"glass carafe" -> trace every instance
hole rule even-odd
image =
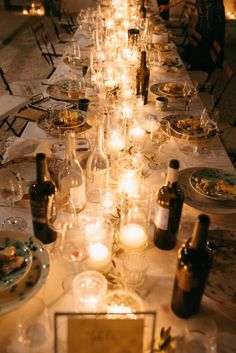
[[[59,188],[62,193],[66,193],[70,195],[77,213],[78,212],[84,209],[86,201],[85,186],[85,181],[83,171],[76,157],[75,146],[75,135],[73,131],[66,131],[65,136],[65,158],[58,176]]]
[[[108,184],[109,172],[109,162],[108,158],[104,152],[103,145],[103,124],[99,124],[97,127],[98,130],[97,135],[97,140],[93,151],[89,157],[87,163],[86,170],[87,194],[87,198],[89,202],[97,203],[101,202],[103,196],[107,189]]]

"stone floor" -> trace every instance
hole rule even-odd
[[[36,19],[30,19],[26,21],[23,26],[21,25],[22,19],[22,15],[15,15],[15,21],[12,20],[12,14],[4,10],[0,0],[0,29],[1,37],[11,34],[9,39],[6,44],[0,47],[0,64],[6,74],[7,78],[10,82],[27,79],[37,79],[46,78],[52,68],[49,65],[40,54],[38,49],[30,27],[31,21]],[[236,101],[235,97],[236,87],[236,75],[235,75],[228,88],[223,100],[220,105],[220,122],[236,122]],[[236,71],[236,21],[227,21],[226,41],[225,50],[225,58],[232,67],[235,73]],[[11,133],[3,126],[0,130],[0,154],[2,154],[2,150],[4,150],[4,142]],[[236,141],[236,128],[230,131],[231,136],[226,138]],[[0,81],[0,94],[4,94],[4,89],[2,84]],[[49,27],[52,30],[50,22],[47,18],[44,18]],[[17,24],[18,20],[18,30],[16,30]]]

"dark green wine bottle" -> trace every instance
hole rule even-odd
[[[48,226],[47,216],[47,212],[48,204],[50,197],[56,193],[56,187],[53,181],[48,178],[47,162],[45,154],[40,153],[36,155],[36,181],[31,185],[29,190],[31,210],[32,218],[34,233],[35,237],[37,238],[45,244],[48,244],[55,241],[57,237],[57,233]]]
[[[200,306],[205,287],[208,277],[212,261],[212,251],[207,244],[207,238],[210,221],[209,217],[206,215],[199,215],[194,227],[192,237],[185,242],[178,252],[178,259],[171,304],[171,308],[176,315],[182,318],[187,318],[199,311]]]
[[[161,187],[158,193],[155,212],[154,217],[154,244],[159,248],[165,250],[169,250],[175,247],[176,243],[176,237],[179,227],[181,216],[184,199],[184,193],[178,185],[178,179],[179,161],[174,159],[170,161],[167,173],[166,185]]]
[[[145,19],[146,17],[147,11],[145,5],[145,0],[141,0],[140,13],[141,18]]]
[[[148,93],[149,83],[150,72],[147,66],[146,65],[146,51],[142,51],[141,54],[141,64],[137,70],[136,75],[136,95],[140,95],[144,97],[144,104],[147,104],[148,97]]]

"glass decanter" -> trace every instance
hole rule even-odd
[[[96,140],[94,149],[88,159],[86,169],[86,174],[87,178],[86,179],[87,183],[86,186],[87,194],[87,198],[89,202],[97,203],[101,202],[103,196],[107,189],[108,184],[109,172],[109,161],[107,156],[104,152],[103,145],[103,124],[99,124],[97,127],[98,129],[97,136],[97,140]]]
[[[84,209],[86,201],[85,184],[85,180],[84,176],[83,171],[76,157],[75,144],[75,133],[72,131],[65,131],[65,158],[58,176],[59,189],[62,193],[66,193],[70,195],[73,203],[77,213]]]

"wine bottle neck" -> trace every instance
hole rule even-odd
[[[176,169],[169,167],[167,173],[166,185],[170,187],[174,187],[176,186],[177,188],[178,178],[178,169]]]
[[[98,124],[97,133],[97,138],[95,146],[95,150],[96,149],[100,151],[103,152],[103,126],[101,123],[99,126]]]
[[[195,223],[192,235],[191,242],[191,247],[197,250],[201,250],[205,248],[208,234],[209,222],[209,217],[204,215],[200,215],[198,221]]]
[[[42,159],[44,160],[37,160],[36,163],[37,182],[41,183],[42,182],[46,181],[48,178],[47,163],[46,159]]]
[[[75,138],[72,134],[68,134],[66,137],[65,144],[65,159],[69,160],[70,159],[74,159],[76,157],[75,146]]]
[[[147,52],[143,51],[141,53],[141,67],[146,67],[146,53]]]

